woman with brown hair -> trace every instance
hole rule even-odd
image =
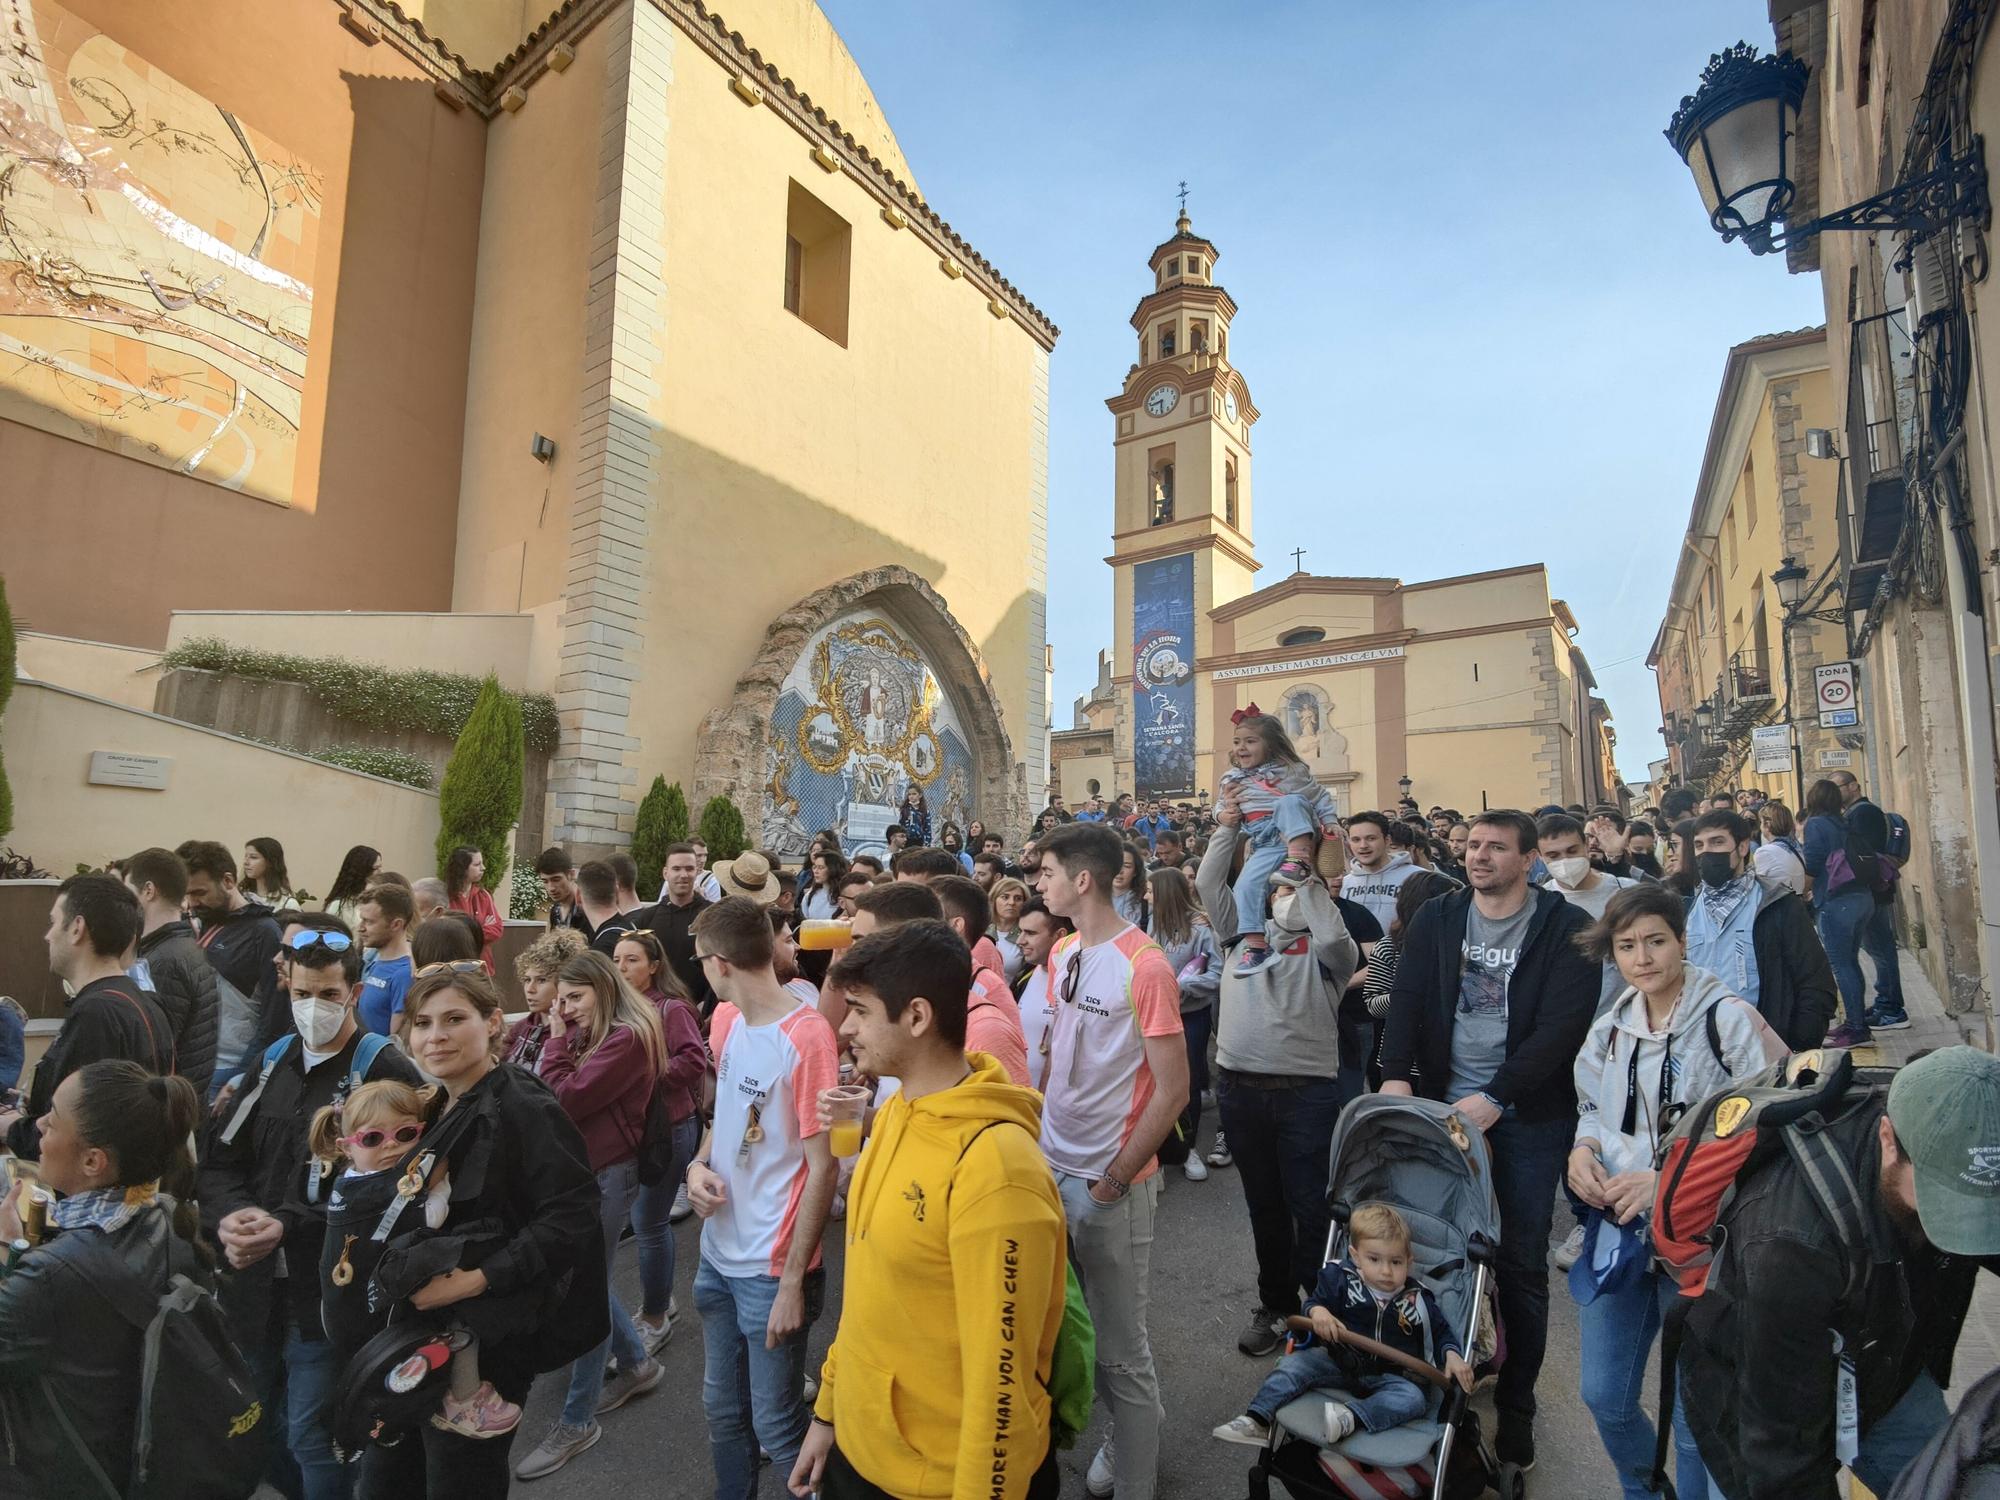
[[[1221,975],[1221,962],[1211,928],[1191,881],[1178,869],[1164,868],[1150,875],[1151,933],[1178,977],[1180,1013],[1189,1062],[1189,1101],[1178,1122],[1191,1148],[1201,1120],[1203,1094],[1212,1087],[1208,1065],[1208,1051]],[[1182,1170],[1191,1181],[1205,1180],[1210,1173],[1199,1152],[1190,1148]]]
[[[493,950],[505,931],[492,894],[484,887],[485,857],[481,850],[472,846],[460,846],[452,851],[443,873],[450,908],[473,918],[479,924],[482,940],[481,957],[489,975],[494,974]]]
[[[549,1036],[549,1016],[556,999],[559,971],[565,963],[588,948],[588,941],[580,931],[567,927],[552,928],[515,958],[516,975],[527,1006],[527,1013],[510,1027],[503,1041],[503,1059],[534,1072]]]
[[[497,1221],[500,1245],[476,1266],[452,1271],[423,1284],[408,1299],[416,1309],[433,1312],[483,1295],[507,1296],[533,1284],[545,1288],[547,1310],[532,1329],[481,1349],[481,1372],[510,1403],[525,1404],[533,1378],[602,1345],[608,1333],[608,1297],[598,1192],[582,1135],[552,1094],[498,1059],[505,1024],[499,994],[476,960],[419,971],[413,979],[396,1032],[415,1062],[447,1092],[447,1108],[433,1128],[451,1185],[443,1233]],[[394,1447],[370,1449],[364,1461],[363,1494],[371,1500],[480,1500],[506,1492],[513,1433],[480,1441],[424,1424]]]
[[[619,1237],[639,1191],[639,1151],[645,1137],[647,1114],[667,1070],[668,1051],[659,1014],[603,954],[588,950],[565,963],[559,973],[558,1000],[549,1017],[550,1037],[537,1069],[581,1133],[598,1183],[607,1280]],[[573,1362],[562,1414],[541,1443],[516,1469],[517,1478],[534,1479],[555,1471],[594,1443],[601,1432],[595,1419],[656,1386],[663,1375],[621,1302],[606,1294],[611,1330],[606,1342]],[[618,1375],[606,1382],[606,1352],[617,1360]]]

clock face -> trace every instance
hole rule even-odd
[[[1238,405],[1235,393],[1231,390],[1225,393],[1223,405],[1226,417],[1229,422],[1234,423],[1238,420]]]
[[[1162,384],[1151,391],[1146,398],[1145,405],[1149,414],[1160,417],[1170,414],[1178,404],[1179,394],[1178,388],[1170,384]]]

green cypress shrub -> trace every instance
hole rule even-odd
[[[743,816],[731,799],[725,796],[718,796],[710,799],[702,810],[699,825],[700,837],[707,846],[710,862],[735,859],[746,850],[747,840]]]
[[[687,840],[689,831],[689,810],[679,782],[668,784],[662,775],[656,775],[637,812],[631,851],[637,870],[637,892],[649,901],[658,900],[666,848],[673,843]]]
[[[5,708],[14,688],[16,665],[16,645],[14,628],[6,595],[4,578],[0,578],[0,715],[4,715]],[[13,807],[11,789],[5,773],[4,762],[0,762],[0,837],[5,837],[12,829]]]
[[[518,699],[502,690],[496,678],[489,674],[457,740],[443,777],[439,795],[440,828],[436,848],[438,873],[442,876],[452,851],[463,844],[479,848],[485,856],[485,886],[496,890],[509,864],[509,836],[520,815],[523,793],[524,749],[523,723]]]

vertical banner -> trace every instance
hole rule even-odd
[[[1192,661],[1194,646],[1194,556],[1186,554],[1137,564],[1133,572],[1135,796],[1141,799],[1193,796],[1195,711]]]

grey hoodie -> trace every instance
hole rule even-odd
[[[1217,1026],[1218,1065],[1239,1072],[1332,1079],[1339,1071],[1338,1004],[1359,962],[1359,950],[1326,886],[1315,879],[1299,888],[1293,919],[1305,922],[1303,930],[1288,929],[1270,917],[1264,932],[1276,956],[1248,978],[1237,974],[1232,954],[1223,955]],[[1239,834],[1236,828],[1218,827],[1197,873],[1196,886],[1215,932],[1232,932],[1237,924],[1228,873]]]
[[[1659,1143],[1667,1132],[1660,1120],[1661,1065],[1670,1055],[1676,1068],[1669,1092],[1669,1105],[1692,1106],[1739,1077],[1786,1056],[1787,1048],[1758,1013],[1711,972],[1686,962],[1682,992],[1662,1037],[1651,1032],[1643,995],[1628,985],[1592,1026],[1573,1069],[1580,1113],[1576,1141],[1595,1140],[1608,1174],[1653,1168]],[[1638,1100],[1632,1134],[1622,1132],[1635,1047]],[[1706,1016],[1713,1009],[1723,1057],[1718,1060],[1708,1040]]]

